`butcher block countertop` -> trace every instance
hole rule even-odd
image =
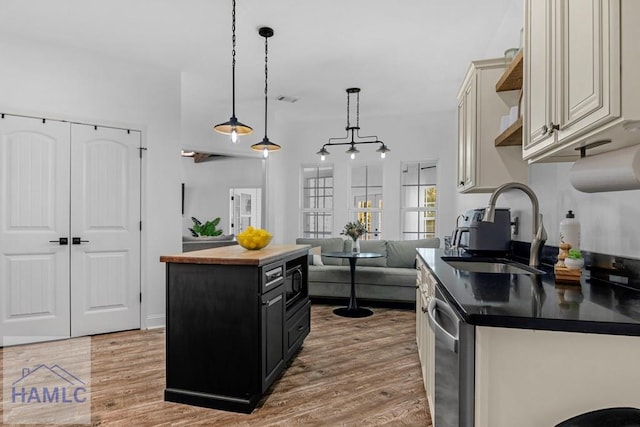
[[[220,247],[201,250],[172,255],[165,255],[160,257],[160,262],[171,263],[204,264],[231,265],[263,265],[280,259],[284,256],[296,253],[306,254],[311,245],[298,245],[294,244],[280,245],[273,244],[259,250],[247,250],[238,245]]]

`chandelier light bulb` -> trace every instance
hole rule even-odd
[[[321,161],[325,161],[326,157],[323,153],[321,156]]]
[[[235,127],[233,127],[231,133],[231,140],[233,144],[237,143],[238,139],[238,135]]]
[[[350,157],[352,160],[355,159],[355,154],[353,151],[350,155]]]
[[[265,147],[263,150],[263,157],[266,159],[267,158],[269,154],[269,150]]]
[[[381,157],[383,160],[386,156],[386,153],[385,152],[381,152],[380,158]]]

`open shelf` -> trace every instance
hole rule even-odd
[[[498,92],[521,89],[523,84],[523,50],[521,49],[512,61],[496,84],[496,92]]]
[[[511,146],[522,145],[522,134],[523,120],[521,115],[516,121],[498,136],[495,140],[495,147]]]

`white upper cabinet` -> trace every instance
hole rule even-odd
[[[640,2],[632,0],[525,0],[524,106],[523,157],[531,162],[542,161],[574,161],[579,155],[578,148],[611,138],[612,142],[586,152],[590,154],[608,151],[639,142],[633,122],[640,119],[640,87],[637,76],[640,69],[640,58],[638,54],[638,42],[640,35],[636,21],[640,14]],[[636,93],[624,98],[621,93]]]
[[[503,183],[513,181],[527,183],[527,165],[522,159],[521,146],[512,146],[496,147],[496,138],[500,133],[500,125],[501,117],[510,113],[510,107],[517,104],[518,90],[496,93],[496,84],[505,71],[505,58],[472,61],[458,93],[458,137],[457,190],[462,193],[471,192],[490,192]]]

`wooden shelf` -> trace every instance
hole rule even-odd
[[[496,92],[498,92],[521,89],[523,84],[523,50],[521,49],[506,69],[502,76],[496,84]]]
[[[503,132],[495,139],[495,147],[511,146],[522,145],[522,133],[523,121],[521,115],[516,121]]]

